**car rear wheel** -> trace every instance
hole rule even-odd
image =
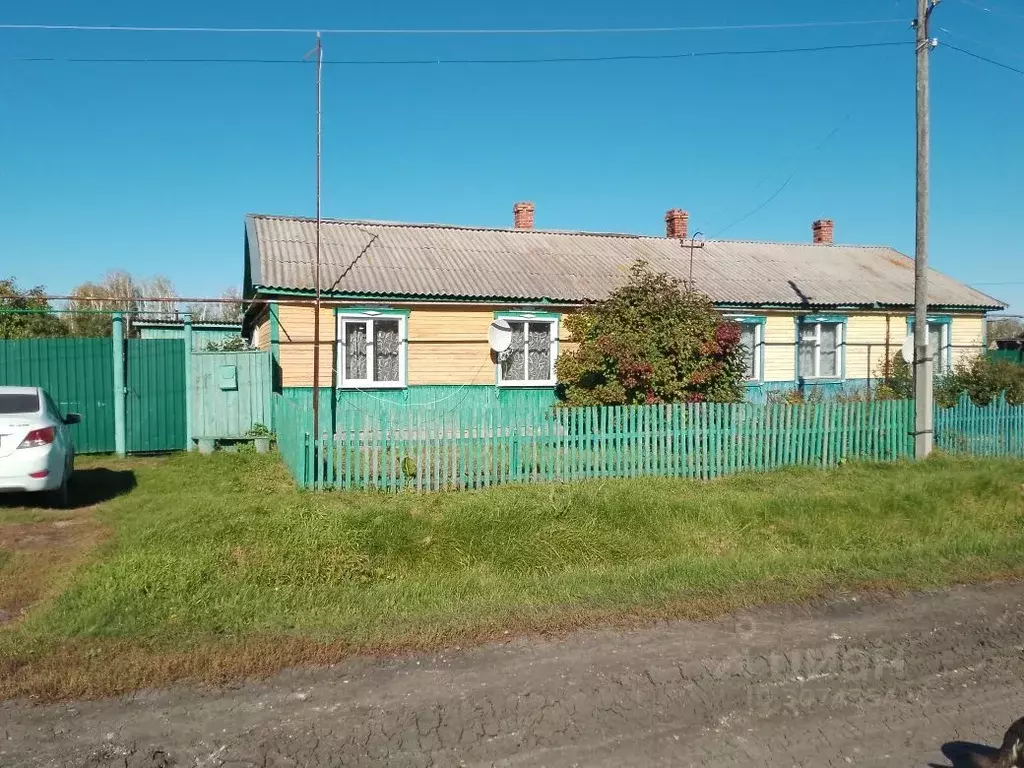
[[[61,484],[58,488],[49,492],[49,503],[51,507],[60,509],[67,508],[70,502],[69,483],[69,473],[65,471]]]

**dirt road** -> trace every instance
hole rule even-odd
[[[633,632],[588,632],[551,640],[525,640],[422,657],[383,661],[359,660],[322,670],[289,671],[266,681],[218,691],[181,687],[114,700],[47,706],[10,702],[0,704],[0,766],[487,766],[911,766],[975,764],[946,744],[957,740],[996,744],[1011,721],[1024,714],[1024,585],[1001,585],[891,598],[849,597],[809,606],[769,607],[710,623],[675,623]]]

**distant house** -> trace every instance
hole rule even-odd
[[[193,321],[192,326],[192,351],[204,351],[212,343],[219,343],[232,338],[237,338],[241,335],[242,327],[241,323],[237,323],[210,321]],[[133,322],[132,326],[138,333],[140,339],[184,339],[184,323],[180,321],[168,321],[140,320]]]
[[[665,237],[534,229],[534,205],[522,202],[514,207],[514,227],[506,229],[325,219],[322,225],[322,291],[319,384],[331,402],[371,413],[398,406],[447,409],[552,403],[555,399],[555,360],[568,341],[562,317],[625,283],[630,266],[639,259],[684,281],[692,277],[696,289],[710,296],[722,312],[740,322],[747,347],[747,384],[752,399],[763,399],[769,391],[799,387],[831,390],[864,387],[876,374],[886,355],[896,354],[912,326],[913,260],[892,248],[833,244],[833,222],[814,221],[809,244],[711,240],[691,250],[685,211],[668,211]],[[307,303],[315,288],[315,221],[303,218],[249,215],[245,227],[245,298],[254,300],[244,322],[244,333],[274,356],[278,385],[285,393],[306,393],[313,382],[313,308]],[[934,270],[930,274],[930,328],[940,370],[985,348],[985,313],[1002,308],[1001,302]],[[514,331],[513,354],[499,362],[488,348],[488,326],[497,317],[507,319]]]

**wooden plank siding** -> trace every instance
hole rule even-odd
[[[432,385],[495,384],[495,370],[488,343],[488,328],[494,316],[495,307],[433,307],[429,305],[409,306],[408,331],[408,362],[407,383],[411,386]],[[312,307],[279,305],[281,385],[285,387],[303,387],[312,385],[313,333],[314,315]],[[335,347],[336,325],[334,308],[321,308],[321,351],[319,385],[332,386],[336,351]],[[568,336],[563,323],[559,325],[560,345],[568,345]]]
[[[256,341],[256,348],[262,351],[270,351],[271,347],[271,338],[269,316],[269,310],[264,310],[255,322],[253,337]]]
[[[795,322],[793,313],[768,313],[764,328],[764,380],[768,382],[785,381],[792,382],[795,377],[794,343],[795,339]]]
[[[899,352],[906,333],[906,325],[903,317],[883,314],[857,314],[848,316],[846,327],[845,373],[847,379],[873,379],[879,377],[885,358],[887,336],[890,356]]]
[[[953,315],[950,331],[951,357],[954,366],[959,362],[965,362],[983,353],[985,336],[985,320],[983,315]]]
[[[402,306],[409,310],[408,327],[407,383],[411,386],[446,385],[490,385],[495,383],[494,363],[487,342],[487,330],[497,307],[485,305],[458,307],[418,304]],[[906,312],[840,312],[847,317],[845,379],[861,381],[878,376],[888,343],[889,355],[897,354],[907,333]],[[312,307],[279,305],[279,355],[282,387],[307,387],[312,385],[313,329]],[[795,381],[795,319],[804,312],[773,310],[764,313],[764,379],[766,383]],[[954,361],[980,353],[984,336],[984,317],[977,315],[954,315],[950,333]],[[320,387],[333,386],[336,361],[336,323],[334,306],[321,309],[321,338]],[[270,349],[270,328],[266,318],[260,318],[259,349]],[[573,347],[563,321],[559,326],[559,348],[562,354]]]

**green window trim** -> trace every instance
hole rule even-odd
[[[557,386],[557,377],[555,373],[555,365],[560,351],[559,338],[562,315],[558,313],[528,309],[516,310],[500,310],[493,313],[494,319],[549,322],[552,324],[551,341],[551,378],[546,381],[527,380],[519,381],[506,381],[501,378],[501,362],[495,355],[495,386],[499,388],[520,389],[551,389]]]
[[[493,315],[495,319],[506,319],[510,318],[517,319],[528,319],[547,320],[560,322],[562,315],[558,313],[528,309],[521,310],[505,310],[495,311]]]
[[[335,317],[339,315],[360,315],[375,316],[380,315],[403,316],[408,318],[411,310],[404,308],[396,308],[388,306],[362,305],[357,306],[336,306],[333,308]]]
[[[941,348],[939,352],[940,364],[938,372],[943,373],[949,372],[952,368],[952,326],[953,316],[946,314],[927,314],[927,322],[929,326],[935,325],[940,326],[940,331],[942,342]],[[906,319],[907,336],[913,336],[916,324],[916,319],[914,315],[908,315]],[[983,322],[983,328],[987,328],[987,323]]]
[[[794,370],[797,384],[813,384],[838,383],[846,381],[846,349],[848,316],[840,314],[811,314],[795,316]],[[838,370],[838,376],[806,376],[802,374],[800,364],[800,335],[801,327],[809,324],[838,324],[840,336],[837,340]]]
[[[408,345],[410,309],[368,305],[366,306],[334,307],[335,332],[334,349],[334,364],[335,372],[333,383],[337,389],[349,391],[404,390],[408,389]],[[344,344],[341,327],[344,322],[350,320],[372,321],[376,318],[393,318],[399,320],[399,380],[395,382],[381,382],[373,380],[346,380],[344,376],[345,367]],[[374,360],[368,360],[367,365],[374,365]],[[373,334],[367,328],[368,336]]]
[[[765,328],[767,317],[762,315],[727,313],[722,315],[728,320],[744,325],[753,325],[758,326],[755,330],[754,368],[755,376],[749,379],[744,378],[744,384],[748,386],[757,386],[763,384],[765,380],[765,360],[767,349],[765,338]]]

